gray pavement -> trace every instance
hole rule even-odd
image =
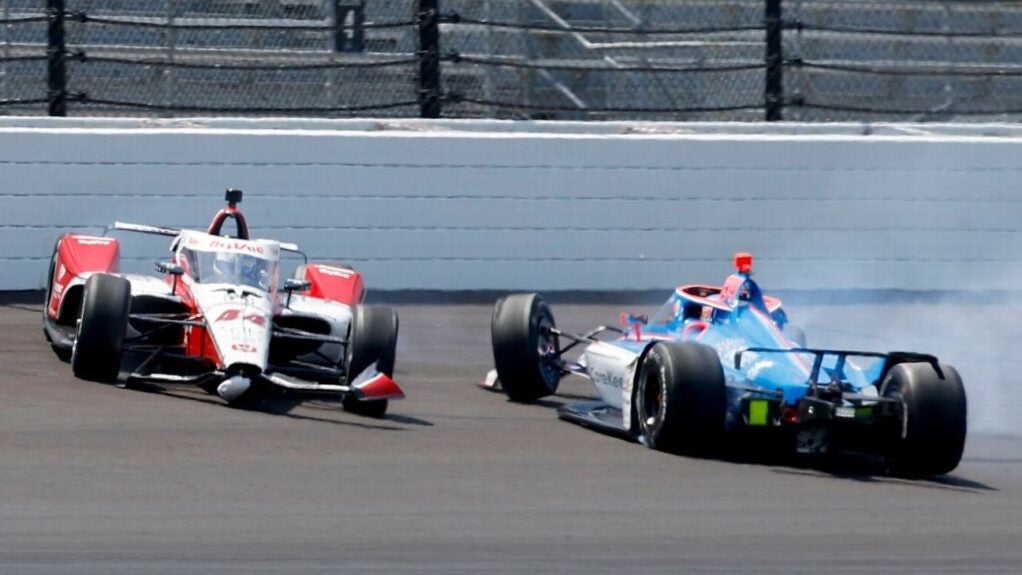
[[[684,458],[663,454],[557,420],[553,407],[565,398],[523,407],[474,386],[489,367],[489,305],[398,305],[402,328],[396,376],[409,398],[393,404],[388,419],[372,420],[350,415],[325,402],[275,406],[276,413],[236,410],[198,391],[142,392],[75,380],[42,339],[38,304],[0,298],[0,573],[631,573],[832,572],[855,573],[1017,573],[1022,565],[1022,439],[1017,391],[1013,389],[1010,341],[1019,339],[1013,308],[961,304],[806,306],[792,308],[789,315],[805,324],[812,343],[886,349],[934,345],[947,362],[959,364],[969,393],[971,434],[962,466],[948,477],[910,482],[851,467],[843,470]],[[619,305],[553,305],[561,327],[580,329],[617,318]],[[588,395],[584,382],[571,382],[561,390],[568,395]],[[980,326],[988,326],[1000,337],[984,342]]]

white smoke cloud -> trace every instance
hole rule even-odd
[[[1015,358],[1022,331],[1022,306],[1001,301],[984,301],[978,291],[974,298],[959,293],[940,296],[925,295],[914,301],[908,295],[899,295],[893,300],[868,304],[806,305],[788,306],[791,320],[805,327],[811,346],[876,351],[914,351],[934,354],[944,363],[954,366],[962,377],[968,398],[970,433],[1022,435],[1022,385],[1017,374],[1018,362]]]

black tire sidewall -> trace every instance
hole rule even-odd
[[[633,404],[640,431],[650,447],[665,451],[697,455],[712,454],[718,447],[724,429],[727,405],[725,380],[719,359],[712,348],[695,342],[672,343],[656,343],[644,355],[636,383]],[[651,423],[645,416],[646,406],[645,393],[648,385],[657,385],[661,394],[659,410]]]
[[[396,347],[399,329],[399,320],[395,311],[387,306],[360,304],[352,307],[352,318],[349,330],[349,342],[346,354],[346,371],[349,382],[368,367],[377,364],[379,370],[389,377],[393,376],[396,357]]]
[[[96,273],[89,277],[85,284],[80,319],[77,327],[73,354],[71,360],[73,370],[76,376],[86,379],[108,382],[115,381],[119,371],[130,310],[130,284],[126,279],[103,273]]]
[[[672,358],[663,345],[654,345],[647,353],[640,368],[636,385],[634,406],[636,419],[638,423],[640,432],[646,439],[650,446],[656,448],[666,419],[665,414],[666,403],[665,399],[668,395],[668,380],[673,372]],[[646,415],[646,395],[648,386],[658,386],[659,390],[649,390],[658,392],[662,396],[658,411],[651,423]]]
[[[528,402],[550,395],[556,391],[560,377],[544,371],[539,348],[542,325],[557,326],[551,309],[539,294],[529,293],[511,295],[496,301],[491,322],[491,341],[495,367],[505,393],[511,401]],[[552,341],[556,348],[558,342],[555,336]]]
[[[939,364],[943,380],[929,363],[903,363],[893,367],[888,373],[881,387],[881,396],[900,400],[903,408],[903,420],[896,430],[900,433],[895,439],[891,465],[897,474],[909,476],[937,475],[949,472],[957,466],[962,456],[967,429],[967,406],[964,388],[960,376],[952,366]]]

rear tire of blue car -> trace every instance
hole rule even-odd
[[[559,342],[557,336],[549,332],[549,328],[555,328],[556,324],[551,310],[540,295],[534,293],[511,295],[496,301],[491,324],[491,337],[495,367],[502,388],[509,399],[516,402],[529,402],[555,393],[562,373],[555,363],[559,356]]]
[[[129,317],[131,295],[130,284],[126,279],[108,274],[98,273],[89,277],[85,284],[81,311],[70,361],[75,376],[84,379],[110,383],[115,382],[119,373]]]
[[[353,307],[348,348],[346,354],[347,376],[349,382],[375,363],[377,370],[391,378],[394,371],[399,324],[397,313],[391,307],[372,305],[358,305]],[[381,419],[385,415],[388,405],[388,400],[361,401],[353,396],[345,396],[342,400],[343,409],[354,414]]]
[[[908,477],[917,477],[945,474],[956,468],[962,456],[967,428],[967,405],[964,387],[957,371],[949,365],[939,364],[943,377],[928,363],[903,363],[892,367],[881,386],[881,396],[900,400],[904,411],[902,423],[897,430],[891,464],[893,470],[896,474]]]
[[[706,456],[711,455],[719,448],[724,429],[726,412],[726,390],[723,372],[718,356],[712,348],[696,342],[657,343],[645,354],[635,385],[634,409],[642,440],[648,447],[667,452]]]

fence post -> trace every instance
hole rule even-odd
[[[419,91],[420,117],[427,118],[439,118],[441,114],[440,59],[439,11],[438,0],[418,0],[418,8],[417,19],[419,31]]]
[[[782,35],[783,31],[782,10],[782,0],[765,0],[766,51],[765,111],[765,121],[778,121],[783,119],[782,115],[784,103],[783,84],[783,56]]]
[[[67,87],[66,72],[65,15],[65,0],[47,0],[48,34],[47,56],[48,62],[47,84],[48,88],[48,115],[53,116],[66,116]]]
[[[365,51],[365,24],[366,0],[361,0],[354,10],[353,21],[353,28],[351,37],[352,51],[361,52]]]
[[[334,12],[334,43],[336,52],[364,52],[364,39],[365,11],[366,5],[365,0],[360,0],[356,5],[344,0],[333,0]],[[346,31],[345,24],[350,13],[352,17],[352,27],[350,37]]]

